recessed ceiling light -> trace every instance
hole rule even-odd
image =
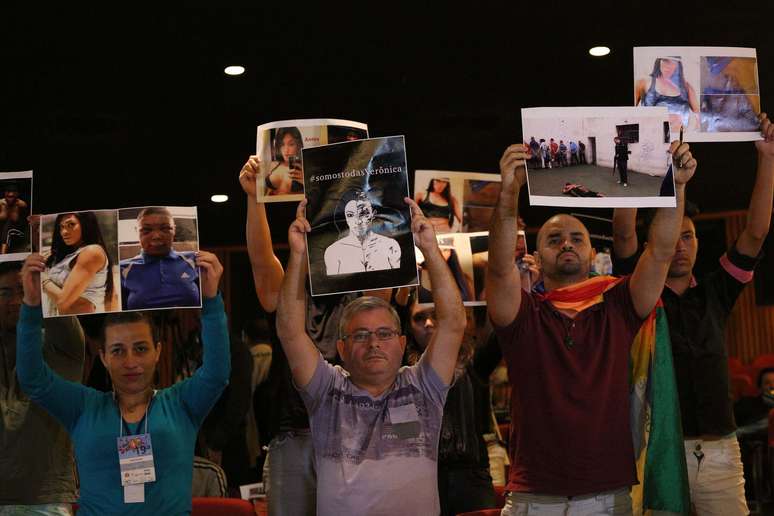
[[[611,52],[610,48],[609,48],[605,46],[597,46],[590,49],[589,48],[589,53],[590,55],[598,57],[607,55]]]
[[[211,196],[211,201],[217,203],[222,203],[227,201],[228,200],[228,196],[224,194],[217,194]]]
[[[233,66],[228,66],[224,69],[224,73],[228,75],[235,76],[243,74],[245,72],[245,68],[243,66],[235,65],[231,65]]]

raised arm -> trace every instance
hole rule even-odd
[[[500,161],[501,190],[489,228],[489,246],[488,261],[485,284],[489,315],[493,323],[498,326],[505,326],[511,323],[519,312],[521,300],[520,292],[521,286],[521,279],[514,259],[517,240],[518,199],[521,188],[526,182],[526,164],[527,154],[525,146],[521,144],[513,144],[506,149]]]
[[[425,258],[425,266],[430,276],[433,301],[435,306],[436,328],[423,355],[438,376],[448,385],[452,381],[466,324],[466,315],[459,290],[452,274],[439,248],[432,224],[425,218],[417,204],[407,196],[404,201],[410,205],[412,214],[412,230],[415,242]]]
[[[260,176],[260,162],[257,156],[253,155],[247,161],[240,172],[239,179],[240,184],[247,195],[247,211],[246,236],[248,252],[256,294],[263,309],[267,312],[275,312],[277,304],[277,299],[284,272],[281,264],[273,251],[271,236],[264,203],[257,203],[257,193],[256,181]]]
[[[311,227],[305,216],[306,198],[298,206],[295,221],[290,225],[288,239],[290,250],[286,274],[283,280],[278,300],[276,323],[278,335],[288,360],[292,375],[298,388],[306,388],[313,376],[321,355],[306,331],[306,302],[305,285],[307,262],[306,254],[307,250],[305,234],[311,231]]]
[[[196,257],[196,264],[201,270],[201,285],[203,300],[201,318],[201,331],[203,350],[203,358],[202,365],[191,378],[181,384],[182,399],[196,424],[200,425],[228,383],[230,371],[230,357],[229,340],[225,310],[219,291],[219,281],[223,271],[222,265],[214,254],[204,251],[198,251]]]
[[[75,265],[62,286],[58,286],[51,279],[46,279],[43,283],[42,288],[56,306],[61,313],[66,313],[81,296],[100,269],[105,266],[107,256],[101,246],[96,244],[86,246],[79,254]]]
[[[637,208],[615,208],[613,214],[612,222],[613,238],[613,249],[617,258],[624,259],[631,257],[637,252],[638,246],[638,242],[636,230],[636,224]]]
[[[765,113],[761,113],[760,117],[763,140],[755,142],[758,156],[757,174],[750,201],[745,228],[736,242],[736,248],[739,253],[751,257],[755,257],[759,254],[769,230],[772,213],[772,201],[774,197],[774,124],[770,121]]]
[[[655,306],[662,292],[671,261],[675,253],[675,249],[681,228],[684,210],[685,186],[694,174],[697,164],[690,152],[688,144],[675,141],[671,146],[673,161],[676,201],[676,208],[659,208],[649,229],[648,244],[638,261],[630,280],[629,288],[635,310],[643,320]]]
[[[54,372],[44,361],[42,351],[42,322],[40,280],[40,272],[45,269],[45,261],[41,255],[33,253],[25,260],[22,270],[22,282],[24,290],[23,302],[17,327],[16,371],[22,390],[34,401],[46,409],[68,429],[72,429],[82,412],[89,389],[77,383],[66,380]]]

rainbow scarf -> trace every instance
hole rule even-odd
[[[632,487],[633,514],[637,515],[649,510],[666,511],[681,514],[690,514],[690,500],[678,399],[667,320],[663,305],[660,299],[656,306],[646,319],[635,337],[631,347],[630,380],[630,418],[639,484]],[[550,291],[542,296],[557,308],[581,311],[602,301],[604,293],[623,279],[609,276],[596,276],[575,285]]]

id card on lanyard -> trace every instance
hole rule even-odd
[[[123,417],[121,417],[121,425],[120,434],[117,440],[117,446],[121,480],[121,484],[124,488],[124,503],[144,503],[144,483],[156,481],[151,437],[147,430],[149,405],[146,409],[145,422],[145,432],[141,434],[123,436]]]

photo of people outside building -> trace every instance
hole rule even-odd
[[[671,172],[671,160],[668,152],[671,136],[666,108],[586,107],[568,108],[534,108],[522,109],[522,121],[523,133],[527,139],[539,141],[545,152],[528,160],[527,172],[530,202],[537,205],[602,207],[649,206],[674,206],[674,187]]]

